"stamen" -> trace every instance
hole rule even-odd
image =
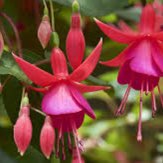
[[[72,152],[72,145],[70,133],[68,133],[68,144],[69,152]]]
[[[61,139],[62,143],[62,159],[65,160],[66,159],[65,148],[64,141],[64,137],[63,135]]]
[[[161,92],[160,86],[158,84],[158,90],[159,94],[162,107],[163,109],[163,98]]]
[[[115,114],[116,114],[116,116],[123,114],[126,106],[127,101],[131,88],[131,84],[129,84],[123,98],[119,107]]]
[[[147,80],[146,83],[146,88],[145,95],[148,95],[149,91],[149,84]]]
[[[76,130],[77,132],[76,126],[72,121],[71,125],[72,124],[73,131],[72,129],[73,133],[73,135],[75,143],[75,145],[77,152],[78,163],[82,163],[82,161],[79,148],[78,145],[77,135]]]
[[[142,141],[142,114],[143,100],[143,81],[142,83],[140,93],[140,106],[139,110],[140,108],[139,113],[138,127],[137,137],[137,141],[140,142]]]
[[[61,125],[58,132],[57,141],[56,153],[56,157],[59,157],[60,144],[60,140],[62,137],[62,123]]]
[[[155,96],[153,88],[151,92],[152,104],[152,117],[154,117],[157,110],[156,101]]]

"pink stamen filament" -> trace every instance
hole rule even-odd
[[[162,107],[163,107],[163,98],[161,92],[160,86],[158,84],[158,90],[159,94]]]
[[[77,151],[78,163],[82,163],[80,152],[78,145],[77,134],[76,130],[77,131],[75,124],[71,121],[72,126],[73,130],[71,131],[73,131],[73,135],[75,143],[75,147]]]
[[[68,146],[70,153],[72,150],[72,145],[70,133],[68,133]]]
[[[140,93],[140,107],[139,114],[138,127],[137,137],[137,141],[141,142],[142,140],[142,114],[143,100],[143,81],[142,83]]]
[[[145,94],[148,95],[149,91],[149,84],[147,80],[146,83],[146,89]]]
[[[156,101],[155,96],[153,88],[151,92],[152,104],[152,116],[154,117],[157,110]]]
[[[121,103],[117,111],[116,110],[116,115],[118,115],[123,114],[125,109],[128,98],[131,88],[131,84],[129,84],[127,89],[125,93]]]
[[[65,148],[64,141],[64,137],[63,135],[61,139],[62,143],[62,159],[65,160],[66,159]]]

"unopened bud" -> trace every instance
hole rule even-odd
[[[23,155],[30,143],[32,136],[32,125],[29,115],[29,108],[27,107],[23,107],[23,109],[22,107],[18,118],[15,125],[14,126],[14,140],[17,146],[19,153],[20,151],[21,156]]]
[[[47,46],[51,36],[52,30],[49,19],[50,18],[46,15],[45,15],[42,20],[38,29],[38,34],[37,32],[38,38],[43,48],[47,48],[45,47]]]
[[[85,39],[83,33],[81,29],[80,20],[80,14],[76,13],[72,15],[71,26],[71,27],[68,33],[66,41],[66,50],[69,61],[72,67],[75,69],[80,65],[82,61],[84,56],[85,46]]]
[[[46,117],[44,124],[41,131],[40,138],[40,146],[43,153],[48,160],[52,152],[54,147],[55,135],[54,129],[51,123],[51,121],[50,117]]]

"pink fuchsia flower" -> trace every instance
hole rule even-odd
[[[78,67],[81,63],[83,59],[84,55],[85,45],[85,39],[83,33],[81,29],[80,14],[78,13],[73,13],[71,22],[71,26],[67,36],[66,43],[66,50],[69,61],[71,65],[74,69]]]
[[[61,139],[62,146],[64,147],[64,140],[63,135],[66,131],[69,136],[71,132],[76,140],[76,132],[78,128],[82,125],[84,119],[84,115],[86,114],[94,119],[95,115],[92,109],[86,100],[83,98],[82,93],[86,92],[90,92],[99,90],[108,89],[103,86],[88,86],[81,83],[80,82],[85,79],[91,74],[97,63],[99,59],[102,46],[102,39],[96,47],[92,52],[88,58],[69,75],[68,71],[65,57],[63,53],[60,49],[56,47],[52,50],[51,57],[51,63],[54,75],[48,73],[29,63],[22,59],[14,55],[15,60],[27,76],[36,84],[45,88],[45,93],[42,102],[42,108],[43,112],[50,116],[52,120],[53,126],[55,128],[58,130],[57,145],[56,153],[58,156],[59,150],[59,144]],[[63,158],[65,158],[64,149],[63,147],[62,150]],[[76,147],[78,147],[78,143],[76,143]],[[71,143],[69,140],[69,146]]]
[[[23,106],[20,111],[19,116],[17,120],[15,125],[14,126],[14,140],[17,146],[19,152],[22,157],[28,147],[30,143],[32,136],[32,125],[29,115],[29,106]]]
[[[54,147],[55,137],[55,133],[54,129],[52,125],[51,119],[48,115],[45,120],[44,124],[41,131],[40,138],[40,146],[43,153],[46,157],[47,158],[49,159]]]
[[[140,141],[142,140],[141,127],[141,120],[143,97],[143,91],[147,94],[151,91],[152,109],[153,116],[157,109],[156,104],[154,90],[155,87],[158,87],[162,104],[163,106],[163,101],[158,83],[161,76],[163,76],[163,48],[162,44],[163,38],[163,32],[155,32],[155,27],[156,15],[152,6],[149,4],[144,7],[142,12],[140,21],[139,26],[139,31],[134,33],[129,30],[125,27],[125,32],[120,30],[115,27],[107,25],[103,23],[96,19],[95,20],[100,29],[109,37],[115,41],[122,43],[129,44],[127,48],[115,58],[109,61],[105,62],[101,62],[102,64],[115,67],[118,66],[120,67],[118,78],[118,82],[121,84],[129,84],[118,111],[117,109],[117,115],[122,114],[124,111],[131,87],[132,88],[140,91],[140,111],[138,127],[138,131],[137,140]]]
[[[49,17],[46,15],[44,16],[43,16],[42,20],[39,26],[37,35],[40,42],[43,48],[47,48],[45,47],[47,46],[51,36],[52,30],[50,23]]]

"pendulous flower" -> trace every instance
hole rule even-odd
[[[103,23],[96,19],[95,20],[100,29],[109,37],[113,40],[122,43],[128,44],[129,46],[115,58],[106,62],[101,62],[102,64],[115,67],[118,66],[120,67],[118,78],[118,82],[121,84],[129,84],[118,111],[117,109],[117,115],[122,114],[124,111],[126,104],[131,88],[135,89],[140,91],[140,107],[138,127],[137,140],[140,141],[142,140],[141,125],[142,108],[143,98],[143,93],[148,94],[150,91],[151,95],[152,106],[152,110],[153,116],[157,110],[155,98],[154,89],[156,86],[159,92],[162,105],[163,105],[163,101],[158,83],[161,76],[163,76],[163,50],[162,46],[163,36],[163,32],[157,32],[155,29],[156,15],[154,10],[151,4],[147,4],[144,8],[141,15],[139,26],[139,31],[133,32],[127,27],[123,25],[123,30],[122,31],[117,28]]]
[[[14,55],[15,60],[27,76],[36,84],[40,86],[45,88],[45,93],[42,102],[42,109],[45,114],[51,117],[52,121],[53,127],[58,130],[58,134],[56,142],[56,150],[55,150],[57,157],[59,154],[59,150],[60,142],[62,145],[62,158],[65,159],[64,142],[64,133],[68,133],[68,140],[69,148],[72,149],[71,144],[72,146],[71,139],[71,133],[75,140],[75,144],[78,149],[77,129],[82,125],[84,118],[85,113],[92,118],[95,119],[95,114],[90,106],[87,101],[83,98],[82,93],[86,92],[90,92],[99,90],[108,89],[103,86],[88,86],[79,82],[85,79],[91,74],[95,67],[99,59],[102,46],[102,39],[95,48],[92,52],[88,58],[69,75],[67,67],[66,59],[62,51],[58,47],[54,47],[51,54],[51,64],[54,75],[52,75],[42,70],[37,67]]]

